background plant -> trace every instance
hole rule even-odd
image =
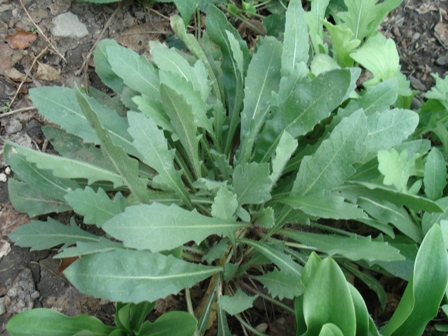
[[[99,91],[50,87],[34,89],[29,93],[42,116],[61,127],[44,127],[44,133],[60,156],[42,153],[12,143],[5,147],[5,156],[16,176],[9,180],[10,200],[17,209],[32,216],[72,210],[83,217],[84,224],[100,227],[106,234],[97,236],[78,227],[73,218],[69,226],[49,218],[45,221],[36,220],[15,230],[9,237],[18,245],[40,250],[62,245],[57,258],[80,256],[64,273],[81,292],[118,302],[152,302],[185,289],[189,312],[194,314],[188,288],[207,279],[208,293],[197,316],[196,334],[204,334],[211,320],[217,321],[220,336],[230,334],[227,316],[234,316],[243,326],[260,335],[241,315],[259,296],[297,315],[297,335],[333,334],[338,335],[379,334],[358,291],[344,279],[350,273],[373,289],[384,308],[387,294],[372,272],[399,277],[409,282],[397,311],[382,331],[383,335],[419,333],[436,314],[445,292],[447,280],[445,241],[447,204],[444,194],[446,183],[446,82],[440,78],[419,113],[407,109],[413,94],[400,70],[395,44],[376,32],[379,22],[400,2],[392,0],[380,2],[364,1],[365,6],[346,0],[344,8],[325,20],[333,11],[328,0],[314,0],[306,13],[298,0],[289,2],[282,35],[267,25],[267,33],[251,49],[216,6],[207,6],[207,28],[198,39],[186,31],[184,21],[176,15],[171,20],[172,28],[191,54],[152,41],[150,61],[108,39],[100,42],[94,56],[97,74],[117,95],[112,98]],[[374,76],[358,88],[361,65]],[[295,299],[295,310],[282,303],[283,298]],[[346,310],[334,309],[336,293]],[[269,291],[269,297],[260,290],[261,285]],[[362,26],[353,24],[362,16]],[[352,231],[346,223],[355,223]]]

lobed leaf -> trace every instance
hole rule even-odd
[[[96,192],[90,187],[87,187],[83,189],[77,189],[69,193],[64,197],[67,202],[73,209],[77,213],[84,216],[83,222],[86,224],[94,224],[100,228],[107,220],[124,211],[126,207],[130,205],[129,201],[120,193],[117,193],[112,200],[102,188],[98,188]]]
[[[386,242],[372,241],[370,237],[366,238],[357,236],[351,237],[347,237],[332,235],[317,234],[313,233],[292,231],[288,230],[281,230],[278,232],[292,239],[308,246],[313,247],[331,256],[340,255],[348,259],[356,261],[356,260],[379,261],[392,261],[405,260],[398,249],[390,245]]]
[[[227,220],[235,220],[235,213],[238,208],[238,203],[237,196],[232,192],[225,187],[221,186],[218,191],[214,199],[211,209],[211,213],[213,217],[222,219]]]
[[[415,156],[409,156],[409,153],[405,150],[399,153],[396,149],[393,148],[388,151],[384,150],[380,150],[377,155],[379,163],[378,169],[384,177],[383,182],[387,187],[393,185],[399,192],[407,191],[407,183],[415,164]]]
[[[254,302],[258,295],[252,296],[248,295],[239,288],[233,296],[224,295],[219,298],[218,301],[219,306],[232,316],[240,313],[252,307]]]
[[[118,215],[111,219],[103,225],[103,229],[114,238],[122,240],[125,246],[138,249],[146,249],[156,252],[173,249],[192,240],[199,244],[201,242],[210,235],[230,235],[236,230],[242,228],[247,227],[247,223],[236,222],[232,220],[226,220],[208,217],[200,214],[195,210],[191,212],[174,205],[168,206],[157,203],[153,203],[150,205],[143,204],[127,207],[124,213]]]
[[[303,196],[315,193],[323,193],[344,183],[355,171],[352,165],[364,154],[365,146],[362,144],[367,134],[367,124],[365,115],[361,110],[343,119],[335,128],[327,140],[324,140],[312,156],[308,156],[303,159],[291,192],[291,196]]]
[[[270,191],[272,183],[270,178],[269,167],[268,163],[259,163],[254,162],[241,165],[237,165],[234,170],[232,178],[232,184],[234,192],[237,196],[238,205],[249,204],[261,204],[267,201],[271,198]]]
[[[55,259],[60,258],[66,258],[79,257],[91,254],[97,253],[101,253],[118,249],[123,248],[123,244],[119,242],[114,242],[109,240],[102,237],[99,237],[98,241],[94,242],[78,241],[74,247],[63,248],[65,249],[54,257]]]
[[[303,294],[304,286],[299,278],[295,277],[288,273],[277,270],[258,276],[253,277],[263,284],[263,285],[269,292],[272,297],[278,297],[280,301],[284,299],[282,298],[292,299]]]
[[[73,245],[80,241],[87,242],[99,242],[99,237],[83,230],[76,226],[73,219],[70,226],[65,225],[49,217],[46,222],[35,220],[31,221],[31,223],[20,226],[7,236],[17,245],[23,247],[30,247],[32,251],[35,250],[42,250],[52,248],[62,244]]]
[[[169,336],[173,335],[180,336],[190,336],[194,334],[197,325],[197,321],[194,316],[187,312],[178,311],[164,312],[155,322],[145,321],[141,327],[138,331],[138,335],[146,335]]]
[[[176,294],[183,289],[191,286],[221,271],[221,267],[211,267],[186,262],[174,257],[146,251],[140,251],[121,249],[89,255],[79,259],[64,271],[65,276],[77,289],[86,294],[114,301],[138,303],[144,301],[152,302],[172,294]]]
[[[336,59],[338,64],[342,67],[348,67],[353,66],[354,61],[349,55],[361,44],[361,40],[354,38],[354,33],[348,28],[343,27],[339,25],[334,25],[327,21],[324,21],[323,23],[330,35],[332,43],[334,55]]]

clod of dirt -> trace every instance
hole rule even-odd
[[[30,269],[26,268],[20,272],[12,282],[10,278],[5,284],[7,290],[6,295],[2,301],[0,301],[0,312],[3,308],[9,314],[13,314],[25,311],[30,309],[34,307],[34,300],[40,297],[40,293],[36,289],[32,274]]]

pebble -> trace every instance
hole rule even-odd
[[[6,128],[6,133],[9,134],[13,134],[17,133],[21,131],[23,126],[22,126],[21,122],[17,119],[11,119],[8,126]]]
[[[51,31],[52,35],[56,37],[64,37],[81,38],[87,36],[89,33],[85,24],[82,23],[76,15],[70,12],[66,12],[55,17],[52,21],[54,25]]]
[[[411,76],[409,77],[411,85],[414,89],[416,89],[420,91],[426,91],[426,86],[419,80],[413,76]]]
[[[447,64],[448,64],[448,57],[446,56],[441,56],[437,58],[436,63],[437,64],[443,66]]]

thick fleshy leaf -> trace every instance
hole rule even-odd
[[[290,205],[294,209],[299,209],[307,214],[321,218],[342,219],[356,219],[367,218],[367,215],[355,204],[344,202],[344,198],[342,197],[330,195],[311,195],[307,196],[292,196],[278,200],[278,202]]]
[[[87,242],[99,242],[99,237],[89,233],[77,227],[72,219],[71,225],[65,225],[49,217],[46,222],[35,220],[28,224],[23,225],[14,230],[8,237],[17,245],[23,247],[29,247],[33,250],[42,250],[51,248],[62,244],[73,245],[80,241]]]
[[[323,193],[332,189],[340,185],[353,174],[355,170],[352,165],[364,154],[364,147],[363,142],[367,134],[367,124],[365,115],[361,110],[343,119],[335,128],[328,139],[324,140],[312,156],[307,156],[303,159],[290,196],[302,195],[303,196],[315,193]]]
[[[187,191],[185,188],[181,179],[181,173],[176,170],[174,166],[174,161],[175,151],[168,148],[168,144],[163,131],[159,129],[153,120],[135,112],[129,112],[128,117],[130,125],[129,132],[134,139],[133,143],[137,149],[142,155],[144,162],[160,174],[152,179],[157,183],[167,187],[177,193],[182,199],[187,206],[191,206],[191,202]]]
[[[179,311],[173,311],[164,313],[152,324],[149,320],[144,322],[141,327],[138,331],[138,335],[146,335],[169,336],[175,335],[178,336],[189,336],[193,335],[196,329],[197,322],[195,318],[190,313]]]
[[[232,296],[224,295],[218,299],[218,303],[222,309],[223,309],[232,316],[242,312],[252,307],[254,301],[259,295],[251,296],[247,295],[245,292],[240,289],[238,289],[236,293]]]
[[[266,117],[271,107],[271,94],[278,91],[281,76],[280,72],[281,66],[281,43],[276,39],[272,37],[266,37],[261,42],[249,65],[245,81],[244,96],[244,108],[241,114],[241,143],[239,151],[237,154],[237,161],[240,163],[247,163],[250,157],[255,140],[262,126],[264,125]]]
[[[300,278],[296,278],[288,273],[277,270],[275,270],[260,276],[253,277],[262,283],[263,285],[269,292],[272,297],[278,297],[281,301],[283,298],[292,299],[302,294],[304,290],[304,286],[300,280]]]
[[[435,200],[439,199],[442,195],[444,189],[447,183],[447,170],[445,160],[443,154],[435,147],[433,147],[427,157],[425,165],[424,176],[423,180],[425,187],[425,193],[430,199]]]
[[[8,323],[7,328],[8,332],[12,336],[72,336],[82,331],[88,332],[88,335],[97,336],[108,336],[115,328],[105,325],[98,319],[92,316],[80,315],[73,317],[69,317],[58,312],[52,309],[38,308],[25,311],[11,318]]]
[[[110,64],[112,69],[118,76],[122,78],[124,83],[132,89],[140,93],[152,97],[156,97],[160,96],[158,74],[154,66],[143,56],[138,55],[137,53],[130,49],[119,46],[110,46],[106,48],[107,59]]]
[[[193,170],[197,178],[201,176],[201,165],[199,159],[199,140],[197,134],[197,127],[194,121],[194,116],[191,105],[188,102],[184,96],[179,93],[173,88],[162,83],[160,89],[163,105],[171,121],[174,130],[186,152]]]
[[[394,314],[389,322],[381,331],[383,335],[388,336],[393,334],[398,335],[419,335],[423,334],[426,324],[437,315],[438,309],[445,292],[448,279],[448,261],[447,252],[441,230],[439,225],[434,225],[427,233],[419,249],[415,263],[413,276],[411,280],[408,284],[400,302]]]
[[[281,230],[278,232],[292,239],[308,246],[313,247],[331,256],[336,255],[340,255],[346,258],[354,261],[359,260],[376,261],[374,260],[385,261],[390,261],[405,260],[398,249],[390,245],[386,242],[372,241],[370,237],[350,237],[331,235],[327,235],[304,232],[300,232],[287,230]]]
[[[344,275],[342,271],[334,260],[330,258],[326,258],[319,263],[313,273],[309,282],[306,286],[305,292],[303,296],[303,309],[304,319],[308,328],[305,336],[318,335],[321,328],[328,323],[333,323],[341,330],[343,335],[348,336],[355,336],[356,332],[356,320],[354,307],[349,287]]]
[[[79,259],[65,270],[64,274],[71,283],[82,292],[100,298],[104,298],[112,301],[129,302],[155,301],[171,294],[176,294],[184,288],[190,287],[222,270],[220,267],[211,267],[186,262],[176,258],[146,251],[141,251],[118,249],[118,250],[89,255]]]
[[[168,206],[157,203],[153,203],[150,205],[143,204],[127,207],[125,212],[118,215],[111,219],[103,225],[103,229],[113,237],[123,241],[125,246],[138,249],[147,249],[155,252],[172,249],[192,240],[199,244],[202,240],[211,235],[231,235],[236,229],[247,227],[247,224],[230,220],[224,220],[205,216],[200,214],[195,210],[191,212],[174,205]]]
[[[265,127],[257,141],[256,152],[256,156],[257,161],[268,161],[273,154],[284,131],[287,131],[294,139],[309,132],[322,120],[328,117],[333,110],[342,102],[351,82],[351,74],[349,70],[336,70],[323,74],[308,82],[308,81],[298,84],[287,100],[280,106],[277,113],[273,116],[272,120],[267,121]]]
[[[232,180],[233,189],[237,196],[238,203],[239,205],[248,204],[260,204],[267,201],[271,198],[270,191],[272,183],[269,177],[269,165],[266,163],[259,164],[254,162],[236,166],[233,175],[233,182]]]
[[[130,203],[121,193],[117,193],[112,200],[103,189],[98,188],[96,192],[91,187],[87,187],[84,189],[78,189],[66,195],[65,199],[69,205],[73,208],[73,210],[84,217],[83,223],[88,224],[94,224],[100,228],[107,220],[124,211],[124,210]]]

